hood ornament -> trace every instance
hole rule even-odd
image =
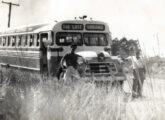
[[[100,52],[102,53],[98,53],[98,61],[100,62],[104,62],[105,61],[105,57],[104,53]]]

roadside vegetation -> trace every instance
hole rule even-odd
[[[2,75],[4,80],[1,86],[1,95],[4,99],[4,101],[1,101],[1,106],[0,113],[4,113],[7,120],[70,120],[131,120],[164,120],[164,115],[165,103],[164,105],[165,96],[163,95],[164,87],[154,85],[153,87],[149,81],[148,77],[144,86],[144,98],[133,100],[131,98],[131,79],[128,75],[128,80],[124,82],[123,90],[115,87],[102,88],[98,88],[94,83],[87,83],[82,79],[76,83],[71,85],[67,85],[61,84],[54,78],[43,78],[37,74],[23,73],[15,70],[13,71],[9,71],[5,70]],[[18,82],[11,82],[16,80],[17,78]],[[159,92],[159,95],[156,93]]]

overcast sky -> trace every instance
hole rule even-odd
[[[95,20],[99,20],[107,22],[109,25],[113,38],[117,37],[120,38],[125,37],[129,39],[139,39],[142,47],[146,49],[146,54],[151,55],[158,54],[158,42],[156,36],[157,35],[159,42],[159,49],[162,56],[165,56],[165,14],[165,0],[20,0],[10,0],[21,5],[19,7],[15,6],[12,7],[12,11],[11,26],[18,26],[39,23],[46,22],[56,20],[58,21],[72,19],[79,16],[86,15],[90,18],[92,18]],[[8,5],[0,3],[0,29],[7,28],[8,10]],[[5,1],[10,1],[8,0],[4,0]]]

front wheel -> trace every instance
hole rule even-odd
[[[112,83],[112,87],[122,88],[123,86],[123,81],[115,81]]]
[[[124,92],[123,89],[123,81],[115,81],[111,82],[105,86],[108,93],[115,92],[119,93],[123,93]]]

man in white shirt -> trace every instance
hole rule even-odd
[[[132,96],[133,98],[142,97],[142,93],[143,85],[145,78],[145,74],[146,72],[144,63],[141,57],[140,56],[140,52],[136,52],[136,56],[131,56],[133,71],[133,77],[134,75],[133,83],[132,92]]]

